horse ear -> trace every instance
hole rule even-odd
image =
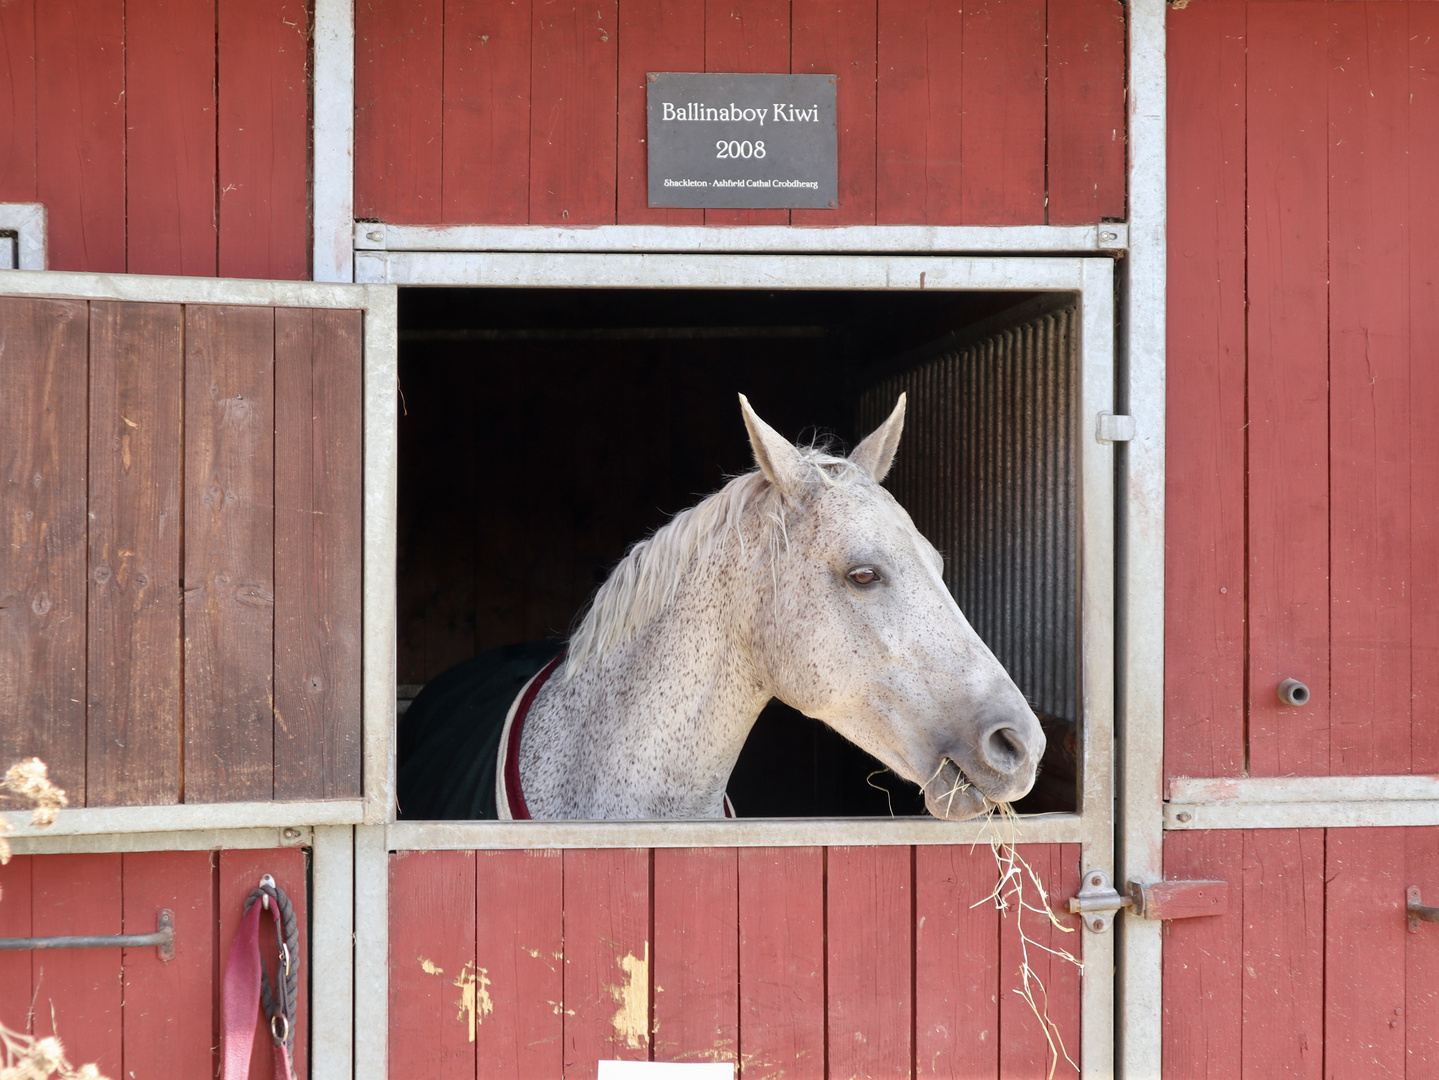
[[[756,462],[766,477],[782,494],[789,495],[801,490],[807,470],[806,463],[795,446],[783,437],[755,413],[744,394],[739,394],[739,400]]]
[[[898,446],[903,427],[906,408],[907,394],[901,393],[894,409],[886,421],[856,446],[850,457],[852,461],[866,470],[878,482],[882,481],[890,469]]]

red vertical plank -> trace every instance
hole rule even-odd
[[[402,224],[432,224],[442,221],[443,145],[443,0],[376,0],[355,6],[356,59],[355,64],[355,216]]]
[[[35,0],[0,6],[0,70],[5,73],[0,82],[0,200],[23,202],[36,201],[36,79],[35,46]]]
[[[216,186],[215,13],[213,7],[180,0],[127,0],[125,7],[125,53],[127,270],[134,273],[214,276],[217,267]]]
[[[291,901],[298,920],[301,962],[297,993],[296,1030],[293,1051],[297,1080],[303,1080],[307,1074],[308,1042],[309,961],[307,871],[305,854],[301,849],[223,851],[219,853],[219,946],[221,963],[227,957],[240,923],[245,900],[264,874],[270,874]],[[272,1044],[268,1029],[257,1007],[255,1046],[249,1074],[250,1080],[273,1080],[273,1057],[267,1050]],[[269,915],[262,917],[262,940],[274,932]]]
[[[1410,342],[1421,346],[1417,356],[1411,352],[1410,376],[1411,418],[1411,555],[1413,560],[1411,753],[1414,772],[1439,773],[1439,427],[1430,420],[1439,413],[1439,365],[1423,359],[1424,343],[1439,341],[1439,217],[1425,209],[1439,204],[1439,128],[1421,119],[1439,115],[1439,8],[1417,3],[1410,8],[1410,122],[1409,126],[1410,230]]]
[[[1106,218],[1124,219],[1126,206],[1125,41],[1125,10],[1112,0],[1048,0],[1048,36],[1047,152],[1048,156],[1048,223],[1056,225],[1087,224]],[[1180,32],[1169,36],[1169,78],[1175,78],[1175,49],[1191,53],[1203,48],[1212,61],[1229,61],[1232,50],[1206,32],[1209,19],[1177,20],[1171,8],[1170,25]],[[1171,117],[1184,106],[1171,93],[1169,97]],[[1171,135],[1170,153],[1177,149]]]
[[[1330,496],[1331,564],[1330,771],[1337,775],[1408,773],[1410,765],[1410,567],[1409,200],[1408,2],[1375,1],[1329,8]]]
[[[475,954],[476,918],[476,855],[472,852],[401,852],[390,857],[389,1073],[445,1080],[475,1078],[477,1065],[474,1024],[479,1022]],[[486,917],[503,921],[513,916],[507,907],[486,903]]]
[[[1225,880],[1229,883],[1230,910],[1224,915],[1172,921],[1164,926],[1162,992],[1163,996],[1162,1055],[1164,1076],[1182,1080],[1223,1080],[1240,1076],[1243,1014],[1244,833],[1222,831],[1171,832],[1164,839],[1164,878],[1169,879]]]
[[[84,303],[9,297],[0,301],[0,326],[3,330],[5,372],[0,381],[0,414],[11,419],[0,431],[0,518],[4,521],[6,556],[0,563],[0,716],[0,763],[36,754],[48,764],[51,779],[67,791],[72,805],[85,804],[85,768],[86,452],[82,434],[86,429],[87,308]]]
[[[1327,82],[1325,3],[1299,1],[1248,5],[1248,291],[1249,615],[1250,653],[1248,686],[1251,771],[1256,775],[1326,775],[1329,768],[1328,592],[1329,541],[1327,278],[1327,113],[1324,95],[1315,91]],[[1302,709],[1279,705],[1275,688],[1287,676],[1307,683],[1313,696]]]
[[[31,958],[35,991],[34,1030],[37,1037],[53,1035],[60,1039],[72,1064],[94,1063],[105,1076],[122,1076],[122,996],[121,957],[119,950],[43,950]],[[121,856],[117,854],[39,855],[32,860],[32,926],[35,936],[110,935],[122,932]]]
[[[1077,1078],[1078,1070],[1071,1064],[1081,1061],[1080,1030],[1080,972],[1077,966],[1044,950],[1064,950],[1082,961],[1082,926],[1077,916],[1065,914],[1066,901],[1079,891],[1079,845],[1020,845],[1017,851],[1044,884],[1049,907],[1072,932],[1056,931],[1043,916],[1025,911],[1021,922],[1016,898],[1000,918],[999,1010],[1000,1077],[1047,1076]],[[1050,1028],[1049,1037],[1031,1006],[1020,995],[1024,985],[1021,965],[1026,958],[1031,969],[1030,994]],[[1025,901],[1039,905],[1034,884],[1025,873]],[[1032,944],[1022,947],[1020,929]]]
[[[1045,219],[1045,0],[982,0],[964,11],[961,93],[963,112],[961,128],[961,221],[965,224],[1001,225],[1042,224]]]
[[[997,1078],[999,1074],[999,912],[987,898],[996,881],[995,856],[987,843],[958,846],[919,846],[915,847],[915,1077]]]
[[[837,74],[837,95],[839,181],[837,210],[797,209],[791,211],[792,225],[840,225],[875,224],[877,27],[877,0],[847,0],[839,5],[818,0],[796,0],[792,7],[792,71],[797,74]]]
[[[791,13],[789,0],[705,0],[704,71],[714,73],[791,72]],[[781,225],[789,223],[789,211],[782,209],[754,210],[732,209],[707,209],[704,216],[706,225]]]
[[[503,0],[481,0],[468,4],[451,4],[444,13],[443,44],[443,169],[441,220],[447,223],[526,223],[529,211],[530,69],[532,18],[530,4]]]
[[[273,374],[274,314],[267,308],[189,306],[186,311],[184,699],[185,705],[184,793],[186,802],[235,801],[272,798],[273,789]]]
[[[361,311],[277,309],[275,313],[275,674],[275,797],[300,800],[360,796],[360,698],[362,451],[363,447]]]
[[[747,848],[738,850],[739,908],[740,1075],[750,1079],[784,1076],[787,1080],[824,1080],[825,957],[824,852],[818,848]]]
[[[218,267],[220,276],[302,280],[309,277],[309,152],[308,57],[309,12],[305,0],[218,0],[218,122],[220,203]]]
[[[928,4],[883,0],[878,9],[876,223],[955,225],[961,220],[960,156],[962,131],[961,84],[964,18],[958,5],[933,2]]]
[[[35,7],[36,100],[36,198],[48,207],[49,269],[122,273],[126,268],[125,175],[125,92],[123,6],[110,0],[37,0]]]
[[[565,1010],[564,984],[565,942],[563,899],[563,858],[558,850],[539,851],[497,851],[477,853],[478,938],[476,948],[477,979],[484,978],[493,1008],[477,1029],[476,1049],[483,1077],[525,1080],[530,1077],[558,1077],[563,1075]]]
[[[530,167],[529,211],[531,224],[562,225],[593,225],[614,223],[616,210],[617,87],[618,33],[616,0],[600,0],[592,5],[573,5],[560,0],[534,0],[532,37]]]
[[[27,1033],[33,1030],[32,1005],[32,952],[4,951],[0,953],[0,1021],[13,1030]],[[33,937],[31,916],[32,872],[33,856],[19,855],[0,867],[0,937]]]
[[[183,309],[178,305],[94,302],[90,323],[89,534],[87,805],[166,804],[180,802],[181,677],[180,542],[183,382]]]
[[[565,1077],[592,1078],[599,1059],[646,1060],[650,1055],[650,854],[647,850],[625,849],[617,850],[570,850],[563,853],[564,934],[563,1067]]]
[[[124,950],[123,1076],[143,1080],[165,1076],[205,1076],[213,1070],[212,1002],[216,991],[213,981],[215,966],[213,926],[215,901],[211,863],[218,855],[204,851],[126,853],[123,857],[124,934],[153,933],[160,910],[174,911],[176,931],[174,958],[163,961],[154,947]]]
[[[905,847],[838,847],[827,850],[828,1068],[832,1076],[910,1077],[913,1058],[911,1019],[912,993],[912,849]]]
[[[738,1010],[739,954],[738,868],[735,848],[707,849],[656,849],[654,856],[653,1057],[656,1061],[739,1062],[739,1019]]]
[[[1329,829],[1326,836],[1324,1071],[1327,1077],[1372,1076],[1403,1076],[1405,1069],[1405,961],[1407,921],[1404,913],[1407,869],[1405,829],[1395,828]]]
[[[1234,776],[1244,770],[1245,432],[1245,0],[1218,0],[1168,11],[1168,208],[1167,443],[1165,602],[1185,617],[1166,619],[1165,740],[1166,776]]]
[[[648,208],[647,93],[646,75],[650,72],[691,72],[704,70],[704,5],[686,0],[640,0],[623,4],[619,9],[618,98],[619,122],[617,160],[617,222],[624,224],[698,225],[704,222],[703,209]]]
[[[1421,924],[1419,933],[1405,934],[1405,963],[1406,1075],[1416,1080],[1431,1074],[1439,1060],[1439,981],[1432,976],[1439,968],[1439,935],[1431,932],[1434,928],[1431,924]],[[1439,903],[1439,828],[1432,827],[1405,829],[1406,859],[1405,887],[1419,885],[1423,902],[1431,907]]]
[[[1325,1010],[1325,870],[1324,833],[1320,830],[1252,830],[1244,834],[1244,864],[1242,881],[1244,997],[1243,1007],[1242,1076],[1259,1080],[1277,1076],[1319,1078],[1324,1072]],[[1240,892],[1231,878],[1230,893],[1232,905]],[[1211,1039],[1230,1037],[1227,1031],[1211,1034]]]

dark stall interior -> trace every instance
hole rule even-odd
[[[499,645],[566,635],[596,588],[630,545],[753,463],[735,395],[744,392],[764,419],[795,440],[831,439],[847,451],[865,432],[855,430],[858,400],[934,342],[977,323],[993,322],[1035,297],[1011,293],[890,293],[583,290],[401,289],[400,350],[398,661],[401,706],[424,682],[458,661]],[[822,725],[775,701],[764,711],[747,744],[728,788],[738,813],[747,817],[922,814],[918,791]],[[1051,744],[1036,791],[1016,807],[1026,813],[1075,809],[1074,725],[1046,719]]]

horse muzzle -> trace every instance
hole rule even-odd
[[[996,804],[1011,802],[1025,795],[1031,788],[1046,745],[1045,735],[1032,711],[1025,707],[1023,711],[1010,710],[985,716],[978,725],[977,738],[943,756],[935,774],[924,786],[927,810],[936,817],[959,820],[975,816]]]

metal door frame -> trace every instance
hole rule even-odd
[[[395,284],[493,287],[777,290],[782,289],[1012,291],[1063,291],[1079,296],[1080,360],[1076,458],[1079,471],[1081,678],[1083,699],[1081,812],[1032,818],[1022,829],[1024,842],[1081,844],[1083,867],[1113,872],[1116,470],[1115,443],[1101,437],[1099,416],[1116,412],[1115,260],[1110,257],[1010,257],[610,254],[374,251],[356,254],[360,276]],[[984,825],[921,819],[759,820],[685,822],[396,822],[391,814],[385,827],[361,826],[356,835],[356,935],[365,945],[356,955],[356,1080],[384,1077],[388,1066],[388,863],[390,851],[637,847],[964,844],[986,839]],[[1085,1078],[1112,1076],[1114,1057],[1114,934],[1083,932],[1086,973],[1081,982],[1081,1066]]]

